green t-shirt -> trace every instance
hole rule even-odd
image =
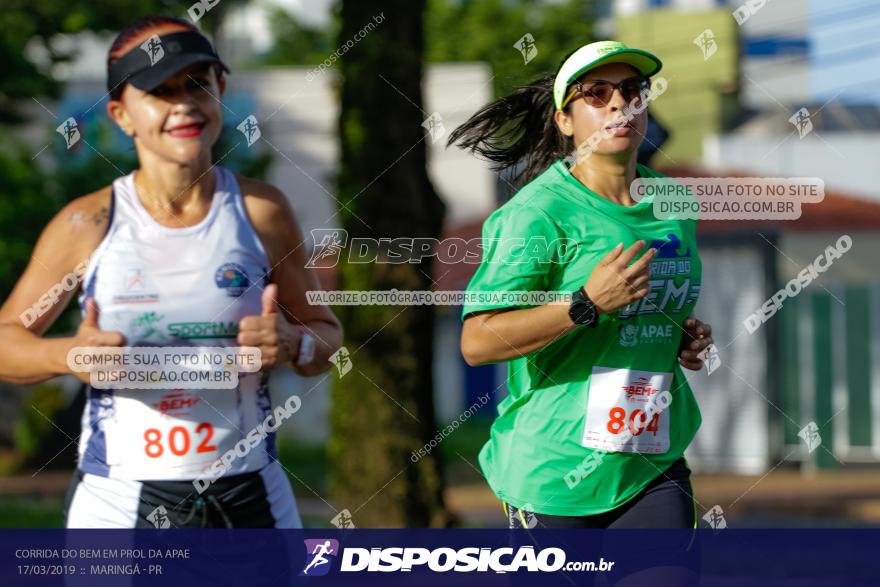
[[[601,317],[597,328],[580,327],[539,350],[508,363],[508,396],[501,402],[489,438],[478,457],[488,483],[498,497],[516,507],[551,515],[592,515],[609,511],[627,502],[683,454],[701,424],[699,408],[677,361],[684,320],[692,313],[700,292],[701,265],[697,250],[695,220],[657,220],[649,196],[630,207],[615,204],[586,188],[558,161],[493,213],[483,224],[483,259],[468,287],[469,298],[482,291],[485,299],[468,299],[461,316],[497,308],[526,307],[493,297],[485,292],[516,291],[572,292],[585,284],[594,266],[621,241],[627,247],[640,239],[659,250],[651,266],[650,292],[644,299]],[[638,165],[640,177],[665,177],[652,169]],[[667,390],[666,403],[654,399]]]

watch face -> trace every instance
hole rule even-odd
[[[585,302],[582,314],[582,323],[587,324],[592,324],[596,317],[595,307],[591,304]]]
[[[594,325],[597,320],[597,312],[595,306],[586,295],[585,291],[582,288],[574,292],[572,301],[569,311],[569,315],[572,321],[579,325]]]
[[[569,315],[576,324],[589,324],[593,322],[595,318],[595,307],[587,301],[581,300],[572,305]]]

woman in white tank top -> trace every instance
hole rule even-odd
[[[259,347],[261,362],[259,372],[239,374],[239,382],[215,390],[193,384],[148,390],[131,384],[89,389],[79,446],[79,465],[68,496],[67,527],[300,527],[301,523],[290,485],[276,458],[275,430],[300,407],[298,397],[273,402],[266,384],[268,370],[283,364],[308,377],[330,369],[329,357],[341,346],[342,327],[327,306],[307,304],[306,291],[320,289],[316,275],[307,266],[301,231],[285,195],[269,184],[236,175],[211,160],[211,149],[221,132],[226,67],[192,23],[168,17],[153,17],[136,21],[116,38],[108,56],[108,115],[135,142],[139,169],[102,189],[72,201],[47,225],[33,252],[33,259],[0,310],[0,379],[14,383],[33,383],[72,373],[88,384],[90,374],[71,370],[67,353],[81,347],[136,347],[153,353],[153,347]],[[77,291],[64,286],[55,304],[34,304],[72,273],[81,283],[82,322],[74,337],[42,338]]]

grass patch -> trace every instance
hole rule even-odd
[[[64,528],[63,509],[63,497],[54,498],[46,497],[6,497],[0,499],[0,527],[5,528]]]
[[[289,478],[296,495],[311,496],[313,495],[309,488],[320,495],[325,494],[327,487],[327,461],[326,448],[324,444],[311,443],[294,438],[275,437],[278,449],[279,461]]]

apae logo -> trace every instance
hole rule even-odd
[[[673,324],[634,324],[622,324],[618,327],[619,333],[619,344],[624,347],[630,348],[640,344],[665,343],[669,343],[673,337]]]
[[[619,344],[627,348],[635,346],[638,344],[638,326],[634,324],[621,324],[619,327],[619,333],[620,335]]]

